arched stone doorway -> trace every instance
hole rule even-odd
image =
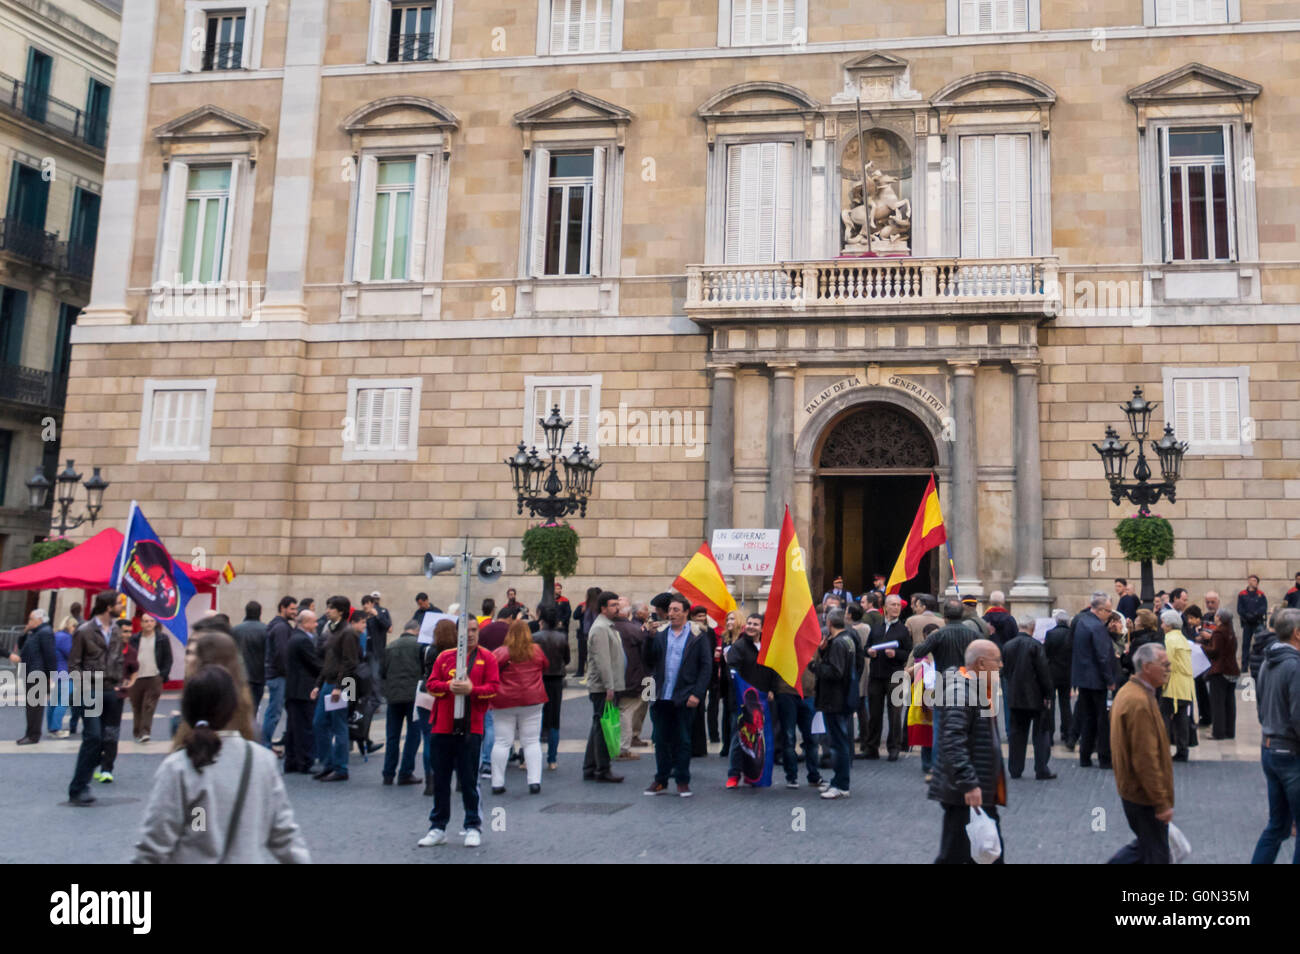
[[[870,589],[874,573],[888,577],[908,532],[928,480],[940,463],[934,437],[922,420],[894,402],[870,401],[845,408],[826,424],[813,450],[813,503],[812,514],[814,599],[829,589],[836,573],[844,575],[846,587],[856,594]],[[918,576],[901,587],[904,597],[915,591],[938,592],[940,554],[934,551],[924,556]]]

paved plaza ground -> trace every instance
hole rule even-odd
[[[824,802],[810,786],[788,791],[780,784],[768,790],[724,791],[725,763],[715,752],[692,763],[694,798],[641,795],[653,774],[653,753],[643,748],[641,761],[616,763],[626,782],[614,785],[581,781],[581,761],[590,710],[580,686],[572,683],[566,692],[559,771],[543,773],[542,793],[529,796],[523,770],[508,769],[506,794],[494,797],[483,779],[483,847],[467,850],[455,836],[461,818],[459,798],[455,800],[450,843],[437,848],[417,848],[431,804],[418,787],[381,787],[382,752],[363,763],[353,749],[350,782],[324,785],[302,775],[288,776],[287,785],[297,818],[316,863],[653,862],[930,862],[937,851],[941,810],[927,798],[916,752],[896,762],[854,760],[851,799]],[[169,749],[168,742],[123,743],[112,785],[93,785],[98,805],[82,810],[65,804],[79,740],[50,740],[19,748],[12,742],[22,733],[22,709],[3,704],[0,717],[0,804],[5,805],[0,863],[129,861],[155,768]],[[1060,778],[1049,781],[1012,780],[1003,820],[1007,863],[1101,863],[1131,838],[1110,771],[1079,768],[1076,757],[1058,746],[1051,763]],[[1185,832],[1199,863],[1245,864],[1267,816],[1265,784],[1257,759],[1258,731],[1253,702],[1242,701],[1236,742],[1204,741],[1188,764],[1176,764],[1176,824]],[[165,694],[151,734],[166,740],[168,716],[177,708],[176,693]],[[374,739],[383,736],[383,712],[374,719]],[[1287,842],[1278,860],[1290,862],[1294,842]],[[129,706],[123,722],[123,736],[131,738]]]

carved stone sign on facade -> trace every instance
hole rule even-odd
[[[944,402],[926,388],[907,378],[900,375],[895,374],[889,376],[886,381],[888,385],[905,391],[917,397],[922,401],[941,419],[945,416],[946,408]]]
[[[845,391],[864,386],[863,378],[859,375],[852,375],[834,383],[819,393],[810,401],[806,404],[804,410],[807,415],[811,415],[822,405],[837,395]]]

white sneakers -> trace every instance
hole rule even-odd
[[[831,785],[829,781],[823,781],[818,784],[818,788],[819,792],[824,793],[830,789]]]
[[[447,840],[445,831],[443,829],[430,829],[417,843],[418,847],[427,847],[445,844]]]
[[[828,786],[821,794],[820,798],[827,799],[831,799],[846,798],[850,795],[849,791],[838,789],[832,786]]]
[[[481,835],[479,829],[468,829],[465,834],[464,843],[465,847],[472,848],[481,846]]]

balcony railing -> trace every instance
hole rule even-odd
[[[67,382],[66,377],[44,370],[9,364],[0,364],[0,399],[43,408],[59,408],[65,404]]]
[[[943,306],[967,303],[992,305],[1003,301],[1045,303],[1058,278],[1056,258],[966,259],[912,258],[845,258],[825,261],[779,263],[767,265],[688,265],[686,308],[706,313],[710,310],[835,307],[885,305]]]
[[[68,241],[58,243],[57,260],[57,268],[77,278],[89,280],[92,274],[95,249],[95,245]]]
[[[234,70],[242,68],[243,42],[226,42],[213,44],[203,50],[201,70],[206,71]]]
[[[56,266],[57,254],[57,234],[47,232],[42,228],[12,219],[0,219],[0,250],[42,266],[52,268]]]
[[[409,61],[425,61],[434,59],[435,45],[435,33],[431,32],[389,35],[388,62]]]
[[[101,114],[87,112],[51,96],[47,92],[0,72],[0,109],[22,116],[68,136],[98,150],[102,150],[106,141],[108,125],[107,118]]]

